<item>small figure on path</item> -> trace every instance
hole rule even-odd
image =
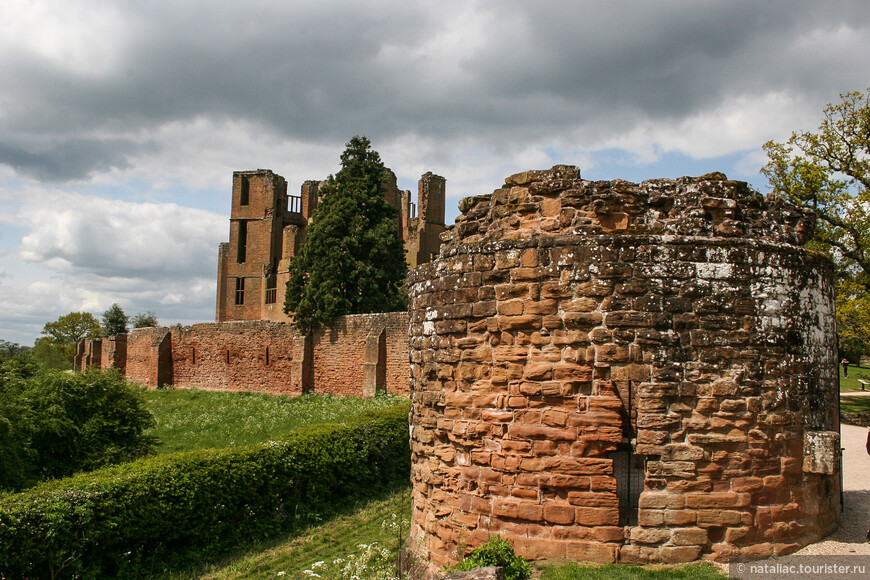
[[[848,361],[845,357],[841,362],[843,369],[844,374],[844,378],[848,378]]]

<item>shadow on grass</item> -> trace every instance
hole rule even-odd
[[[187,551],[173,555],[172,563],[159,570],[149,569],[140,570],[139,578],[153,580],[179,580],[205,577],[212,578],[212,572],[230,566],[235,563],[275,548],[311,533],[318,528],[340,518],[349,516],[375,502],[385,501],[398,492],[405,490],[410,491],[410,486],[400,485],[369,494],[357,496],[354,500],[334,503],[332,509],[326,512],[297,517],[298,525],[288,531],[284,530],[265,537],[247,539],[238,543],[230,549],[219,551]]]

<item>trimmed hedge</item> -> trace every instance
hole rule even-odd
[[[191,557],[215,556],[242,543],[313,521],[346,502],[408,481],[410,472],[407,403],[381,411],[368,413],[341,424],[327,424],[301,428],[269,443],[219,450],[203,450],[159,456],[43,484],[24,492],[0,496],[0,578],[29,577],[134,577],[179,566]]]

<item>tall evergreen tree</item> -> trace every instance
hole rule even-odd
[[[103,321],[103,334],[106,336],[114,336],[118,334],[123,334],[128,332],[128,325],[130,318],[126,315],[121,307],[117,303],[113,303],[109,309],[103,313],[102,317]]]
[[[295,324],[300,331],[307,333],[332,321],[335,317],[349,314],[403,310],[407,305],[406,281],[407,271],[403,245],[396,222],[397,210],[388,204],[385,197],[386,171],[378,153],[371,149],[371,142],[365,137],[354,136],[341,156],[342,169],[320,189],[321,199],[308,228],[306,240],[290,265],[290,277],[285,293],[284,312],[294,314]]]

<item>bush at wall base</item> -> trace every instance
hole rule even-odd
[[[527,580],[531,573],[531,566],[529,562],[517,555],[509,542],[498,535],[490,538],[484,543],[476,548],[451,570],[456,571],[465,571],[494,566],[503,567],[505,571],[505,580]]]
[[[336,505],[409,480],[410,467],[406,403],[380,412],[368,413],[345,423],[305,427],[266,444],[220,450],[204,450],[159,456],[39,485],[22,493],[0,495],[0,578],[30,577],[134,577],[146,570],[157,571],[183,563],[186,554],[220,554],[242,542],[305,524],[308,516],[332,512]]]

